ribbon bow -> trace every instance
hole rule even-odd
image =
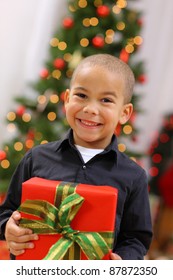
[[[60,234],[63,236],[53,245],[52,245],[44,259],[49,260],[62,259],[65,255],[69,248],[76,242],[88,258],[92,260],[97,259],[102,259],[104,255],[109,252],[109,248],[106,242],[102,236],[97,232],[82,232],[77,230],[73,230],[70,226],[70,224],[80,208],[84,200],[85,199],[76,193],[73,193],[63,199],[58,209],[52,204],[46,201],[38,200],[27,200],[19,206],[19,211],[36,216],[40,218],[40,220],[31,220],[24,218],[21,219],[20,225],[24,227],[31,228],[35,233],[44,234]],[[113,233],[108,232],[104,233],[105,237],[109,239],[111,234]]]

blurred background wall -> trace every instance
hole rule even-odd
[[[48,48],[50,39],[63,16],[66,10],[66,5],[65,1],[59,0],[36,0],[26,1],[18,0],[14,1],[8,0],[1,0],[0,3],[0,69],[0,125],[0,146],[6,138],[10,137],[6,129],[6,124],[4,123],[7,112],[14,107],[14,97],[24,93],[29,95],[32,94],[31,88],[28,93],[28,83],[36,79],[37,79],[39,71],[47,56]]]

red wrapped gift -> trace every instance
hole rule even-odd
[[[109,259],[109,250],[112,249],[115,226],[116,211],[118,191],[117,189],[109,186],[96,186],[84,184],[49,180],[35,177],[23,183],[22,190],[22,199],[20,209],[22,215],[20,226],[31,228],[34,232],[39,233],[39,240],[34,241],[35,245],[34,249],[26,249],[24,254],[15,258],[19,260],[62,259]]]

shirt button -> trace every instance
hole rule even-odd
[[[82,165],[84,166],[81,168],[86,169],[86,165]]]

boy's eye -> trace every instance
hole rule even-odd
[[[108,98],[104,98],[103,97],[102,102],[106,103],[110,103],[108,102],[112,103],[112,100]]]
[[[86,98],[86,95],[82,93],[76,93],[75,95],[81,98]]]

